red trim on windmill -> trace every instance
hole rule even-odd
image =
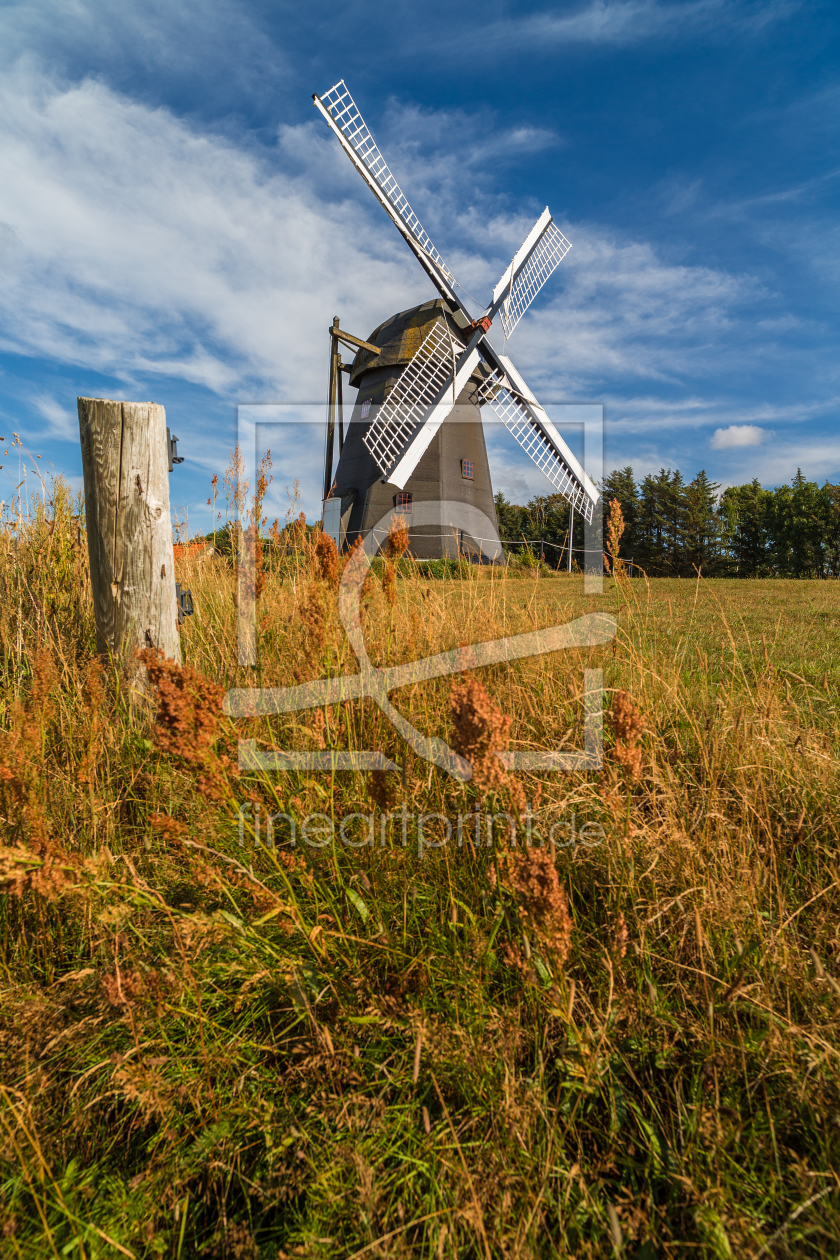
[[[492,324],[492,319],[486,316],[484,316],[473,320],[466,330],[467,333],[471,333],[480,328],[485,334],[488,332]]]

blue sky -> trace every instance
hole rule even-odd
[[[408,198],[460,282],[483,301],[545,203],[574,246],[509,342],[509,352],[542,402],[606,405],[606,468],[632,463],[639,475],[669,465],[692,477],[701,467],[725,484],[757,477],[770,486],[789,479],[799,464],[815,480],[840,478],[840,364],[837,323],[840,270],[840,27],[836,3],[789,0],[578,0],[548,6],[483,3],[298,4],[32,0],[0,7],[0,426],[78,483],[77,394],[163,402],[187,460],[173,476],[172,497],[203,529],[210,476],[225,467],[240,403],[316,404],[324,393],[328,326],[334,314],[363,337],[388,315],[433,295],[429,283],[312,108],[311,96],[344,77]],[[312,512],[322,439],[316,422],[305,442],[272,437],[278,491],[299,474]],[[515,498],[541,489],[511,444],[491,439],[495,482]]]

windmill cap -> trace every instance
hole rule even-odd
[[[463,335],[443,299],[436,298],[414,308],[395,314],[378,326],[367,340],[381,348],[381,353],[378,357],[363,349],[358,350],[352,365],[349,384],[353,387],[357,387],[365,373],[369,370],[392,366],[401,366],[410,362],[433,325],[445,319],[454,335],[463,342]]]

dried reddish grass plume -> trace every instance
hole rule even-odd
[[[116,1068],[112,1077],[114,1086],[124,1100],[137,1105],[144,1123],[149,1123],[155,1120],[165,1120],[174,1109],[171,1097],[171,1090],[164,1075],[154,1068],[148,1068],[141,1063],[130,1063],[123,1067]]]
[[[525,809],[525,795],[521,785],[505,768],[495,753],[508,750],[511,720],[491,700],[481,683],[472,676],[453,684],[450,695],[450,714],[453,730],[453,748],[472,765],[472,781],[478,792],[485,796],[492,791],[507,793],[514,808],[521,812]]]
[[[47,646],[40,646],[30,659],[31,681],[27,700],[13,702],[7,711],[8,729],[0,730],[0,815],[5,821],[5,838],[11,846],[0,849],[0,890],[19,896],[31,890],[50,900],[55,900],[65,889],[70,873],[79,863],[69,857],[59,838],[51,834],[50,817],[44,801],[45,773],[45,728],[53,718],[56,709],[52,694],[59,681],[59,672],[53,652]]]
[[[326,720],[322,709],[316,709],[313,714],[310,723],[310,728],[311,734],[317,748],[323,750],[326,748]]]
[[[154,733],[157,746],[197,772],[194,782],[198,792],[215,801],[220,801],[228,795],[226,776],[230,764],[228,757],[216,755],[214,746],[220,734],[224,689],[189,666],[180,666],[153,650],[146,649],[138,655],[156,692],[157,704]]]
[[[188,832],[188,825],[166,814],[152,813],[149,820],[152,826],[161,836],[165,841],[172,842],[178,840]]]
[[[382,553],[385,563],[382,579],[382,590],[389,605],[393,607],[396,601],[396,574],[391,560],[399,560],[408,549],[410,541],[405,519],[401,517],[394,517],[391,523],[388,537],[382,548]]]
[[[302,511],[289,528],[290,539],[291,545],[294,550],[302,550],[307,540],[306,514]]]
[[[369,795],[374,804],[383,812],[390,810],[395,802],[397,793],[397,782],[394,773],[379,769],[371,772],[368,778],[367,786]]]
[[[8,729],[0,730],[0,801],[10,834],[15,822],[27,820],[30,835],[41,814],[39,783],[43,778],[43,759],[42,750],[43,730],[53,716],[54,706],[51,693],[58,681],[58,672],[54,656],[48,649],[41,647],[34,653],[30,663],[32,674],[29,696],[25,702],[17,699],[7,710],[10,721]]]
[[[0,893],[20,897],[27,892],[35,892],[48,901],[54,901],[72,886],[70,877],[78,863],[71,863],[68,857],[55,846],[51,845],[44,835],[37,837],[33,848],[28,849],[21,845],[0,848]]]
[[[306,634],[310,650],[314,648],[320,650],[325,646],[327,613],[323,589],[316,580],[309,585],[305,599],[301,606],[300,615]]]
[[[229,463],[223,478],[226,496],[227,517],[241,517],[244,511],[250,484],[244,476],[245,467],[240,443],[236,442],[235,446],[229,453]]]
[[[321,530],[318,535],[315,545],[315,554],[319,569],[320,578],[332,586],[337,586],[339,581],[341,569],[338,551],[333,538]]]
[[[409,532],[404,517],[397,517],[392,520],[388,537],[383,548],[384,554],[390,559],[399,559],[407,551],[410,544]]]
[[[396,587],[395,572],[390,560],[386,560],[382,578],[382,587],[386,600],[392,608],[396,601]]]
[[[361,599],[369,595],[373,589],[374,585],[374,577],[373,572],[369,567],[365,567],[359,597]],[[361,536],[357,536],[352,543],[348,553],[344,562],[344,568],[348,567],[353,561],[358,551],[364,544]]]
[[[30,659],[31,679],[28,698],[25,702],[17,701],[11,706],[11,719],[10,729],[0,732],[0,765],[6,772],[2,777],[6,779],[18,778],[26,773],[32,758],[40,759],[43,727],[52,719],[55,707],[51,694],[58,683],[59,674],[54,655],[48,647],[40,646]]]
[[[265,497],[269,486],[273,480],[273,475],[270,471],[273,466],[270,449],[263,454],[257,476],[257,485],[250,514],[252,522],[258,529],[265,524],[265,520],[262,516],[262,509]]]
[[[504,851],[498,857],[499,874],[502,881],[515,895],[521,919],[543,956],[555,966],[563,966],[571,951],[572,924],[565,892],[549,850],[538,848],[528,848],[524,852]]]
[[[619,911],[615,924],[615,929],[612,946],[613,953],[617,960],[622,960],[626,955],[629,938],[629,932],[623,912]]]
[[[610,502],[610,507],[607,525],[607,549],[612,562],[612,568],[613,574],[624,567],[619,558],[620,539],[625,529],[625,523],[621,509],[620,502],[614,498]]]
[[[643,753],[638,741],[646,728],[644,718],[628,692],[622,689],[616,692],[609,715],[609,722],[615,738],[613,753],[613,759],[624,767],[625,771],[632,780],[640,777],[643,765]]]

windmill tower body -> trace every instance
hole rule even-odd
[[[477,562],[492,563],[502,559],[485,439],[476,392],[481,383],[480,371],[465,384],[452,409],[401,490],[384,481],[375,459],[365,444],[366,433],[434,323],[451,325],[453,333],[460,331],[442,298],[393,316],[377,328],[367,340],[382,350],[378,357],[361,348],[351,368],[349,384],[359,391],[335,474],[332,495],[341,501],[339,546],[348,547],[361,535],[384,543],[392,520],[400,516],[409,530],[412,554],[420,560],[464,555]],[[414,523],[421,514],[424,523]]]
[[[491,409],[555,489],[589,522],[600,494],[509,358],[497,351],[486,335],[497,315],[508,339],[537,294],[571,247],[546,208],[495,286],[490,304],[474,318],[457,291],[460,286],[408,204],[343,81],[313,101],[355,167],[423,267],[441,297],[391,317],[372,334],[369,343],[345,337],[358,350],[349,378],[359,391],[349,430],[333,477],[333,405],[328,422],[323,528],[345,547],[362,534],[374,550],[384,542],[394,514],[409,524],[412,552],[418,557],[467,554],[490,563],[502,557],[480,412],[483,405]],[[331,380],[341,379],[334,354]],[[334,320],[333,345],[343,337]]]

